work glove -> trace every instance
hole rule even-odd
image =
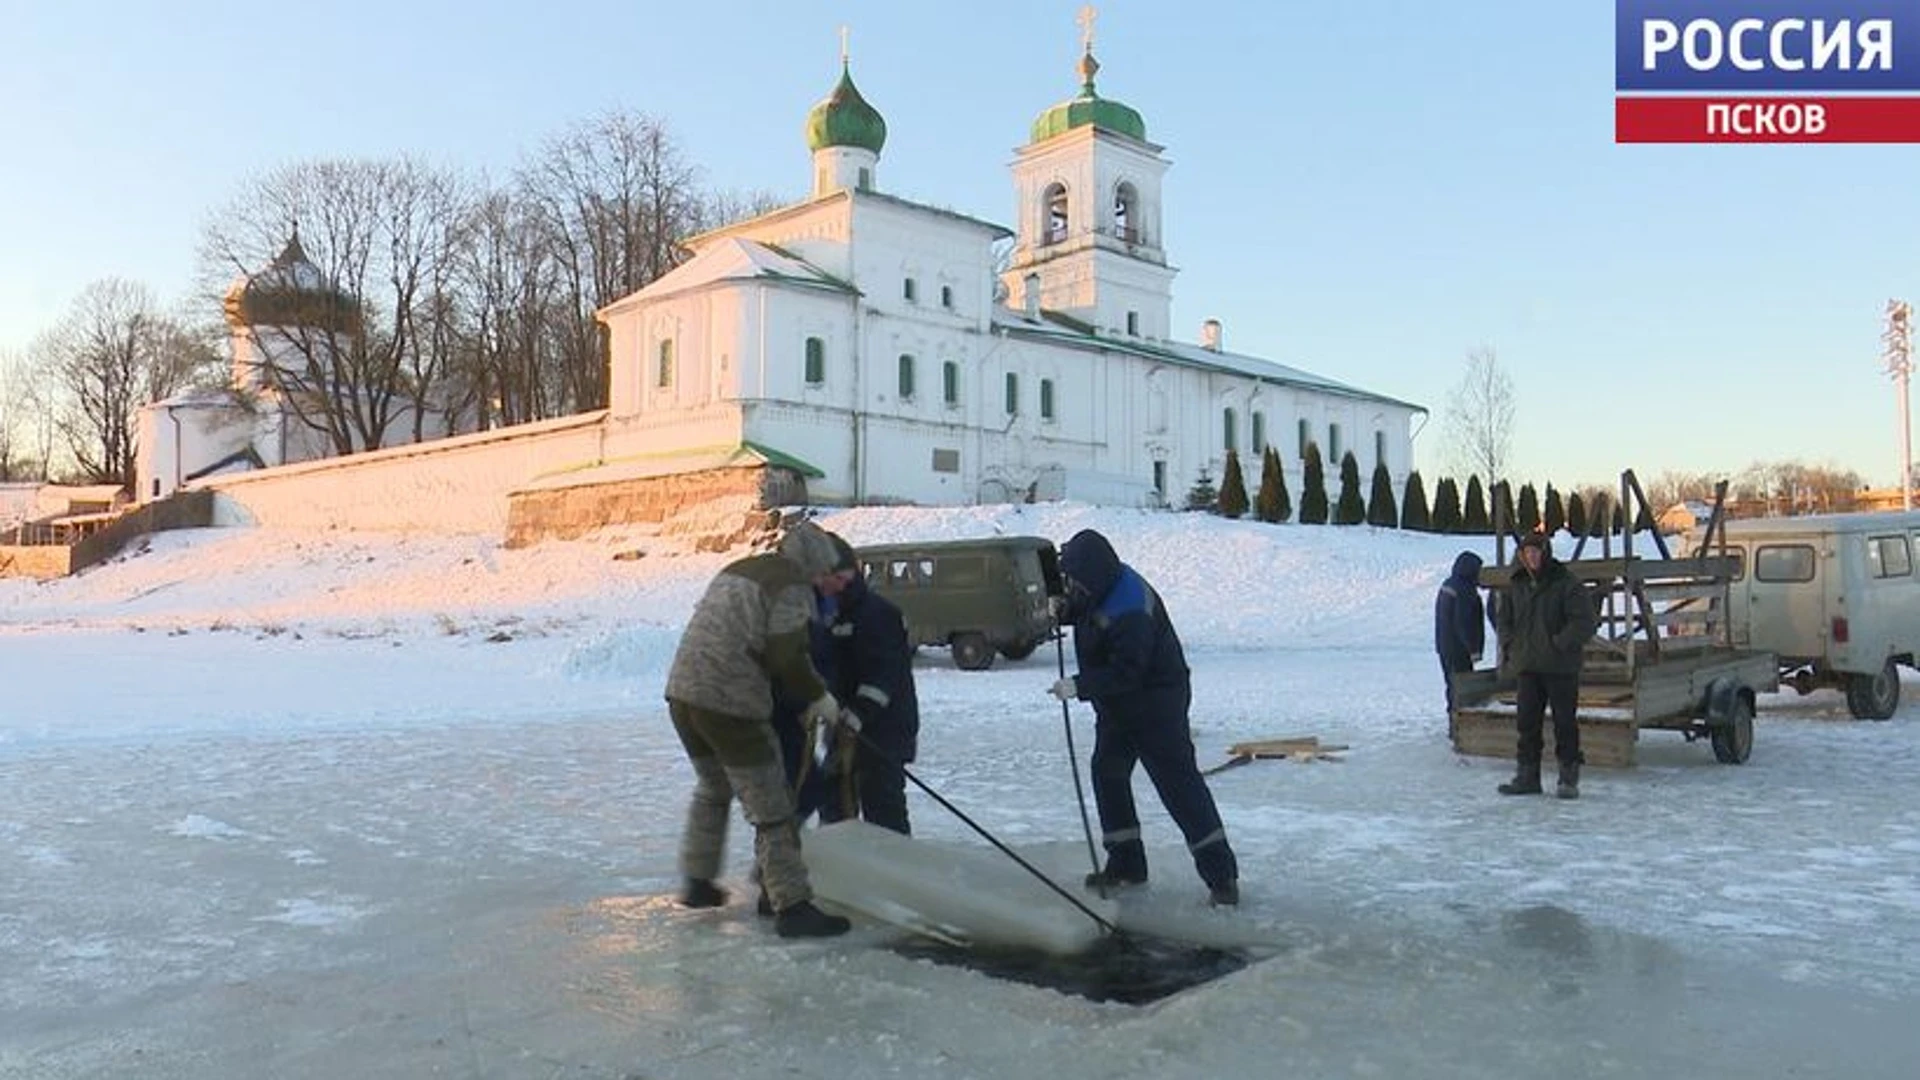
[[[842,707],[829,691],[808,705],[803,715],[804,722],[812,726],[831,726],[837,723]]]
[[[1070,676],[1058,680],[1054,683],[1049,692],[1063,703],[1076,699],[1078,695],[1076,680]]]
[[[1047,608],[1050,615],[1056,623],[1065,622],[1068,610],[1068,599],[1064,596],[1050,596],[1047,601]]]
[[[856,711],[850,708],[843,708],[838,713],[837,722],[843,729],[850,733],[857,734],[862,730],[862,722]]]

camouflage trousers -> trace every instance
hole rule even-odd
[[[732,802],[737,797],[755,832],[754,853],[760,883],[777,911],[812,898],[812,891],[801,853],[798,826],[776,735],[768,720],[730,716],[701,709],[669,699],[669,714],[696,775],[680,851],[680,868],[685,877],[711,880],[720,876]]]

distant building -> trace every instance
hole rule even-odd
[[[296,229],[279,255],[257,273],[238,276],[225,296],[224,310],[233,361],[229,385],[223,389],[192,388],[141,408],[139,418],[135,497],[142,502],[161,498],[191,481],[222,472],[271,467],[334,456],[337,452],[329,435],[304,421],[284,385],[313,386],[312,370],[327,371],[330,352],[360,330],[360,301],[335,286],[305,254]],[[414,413],[410,404],[395,407],[383,434],[382,444],[413,439]],[[421,426],[426,439],[452,434],[446,413],[430,409]],[[364,449],[364,439],[352,432],[355,449]]]
[[[1262,450],[1275,446],[1297,489],[1306,444],[1317,444],[1331,471],[1350,450],[1364,474],[1383,463],[1398,486],[1412,468],[1411,419],[1422,407],[1226,347],[1221,323],[1208,319],[1196,342],[1174,341],[1162,180],[1168,165],[1136,110],[1098,94],[1089,34],[1076,95],[1039,113],[1012,166],[1017,212],[1012,229],[882,192],[877,175],[887,124],[856,88],[844,59],[839,82],[806,118],[814,171],[809,199],[691,239],[691,260],[599,313],[611,337],[609,432],[637,436],[660,453],[697,454],[748,446],[803,474],[813,502],[958,504],[1056,497],[1135,506],[1178,503],[1203,470],[1218,481],[1228,449],[1238,450],[1248,485],[1258,484]],[[1013,241],[1005,269],[996,270],[996,244]]]

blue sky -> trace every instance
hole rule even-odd
[[[1756,460],[1794,459],[1855,469],[1876,486],[1895,482],[1900,451],[1896,389],[1880,363],[1880,315],[1889,296],[1920,299],[1915,147],[1619,147],[1612,142],[1613,4],[1356,0],[1323,4],[1116,0],[1098,6],[1099,91],[1136,107],[1171,161],[1164,226],[1175,279],[1175,334],[1195,338],[1203,318],[1223,320],[1226,345],[1428,406],[1435,417],[1416,437],[1416,458],[1430,479],[1444,472],[1441,411],[1471,349],[1492,346],[1517,384],[1516,476],[1559,485],[1611,481],[1620,471],[1734,471]],[[1014,218],[1008,163],[1036,113],[1075,92],[1076,2],[980,0],[970,4],[775,2],[509,4],[344,0],[323,6],[181,0],[165,4],[0,2],[0,350],[20,350],[97,277],[135,278],[169,301],[188,298],[202,226],[250,178],[293,160],[414,155],[435,164],[502,175],[547,138],[612,107],[662,116],[713,186],[803,195],[809,175],[801,122],[837,76],[839,26],[851,27],[854,78],[890,124],[878,183],[893,193],[1004,223]]]

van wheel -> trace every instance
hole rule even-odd
[[[995,651],[982,634],[976,633],[961,633],[953,636],[950,641],[951,650],[956,666],[964,670],[984,670],[990,668],[995,658]]]
[[[1852,675],[1847,678],[1846,695],[1850,713],[1857,719],[1885,720],[1890,718],[1897,709],[1900,695],[1900,683],[1895,660],[1888,659],[1879,673],[1871,675]]]
[[[1001,647],[999,651],[1001,655],[1010,660],[1016,661],[1023,660],[1032,655],[1040,642],[1035,641],[1020,642]]]
[[[1753,709],[1744,698],[1737,698],[1725,725],[1714,727],[1711,732],[1711,745],[1716,759],[1723,764],[1742,764],[1749,759],[1753,743]]]

